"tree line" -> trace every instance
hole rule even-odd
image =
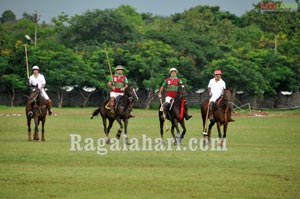
[[[24,91],[28,89],[25,50],[26,45],[30,72],[33,65],[38,65],[45,76],[47,81],[47,88],[57,93],[59,108],[63,105],[65,86],[88,87],[94,87],[99,90],[107,90],[106,83],[110,75],[108,65],[108,60],[112,66],[123,65],[130,83],[138,88],[147,90],[149,105],[163,79],[168,76],[169,68],[174,67],[178,69],[178,76],[183,79],[190,91],[195,91],[201,88],[206,88],[209,80],[213,75],[214,69],[221,69],[227,85],[235,91],[242,91],[251,95],[275,95],[281,91],[290,91],[295,92],[299,90],[300,58],[300,11],[290,12],[261,12],[259,2],[251,10],[239,17],[228,12],[221,11],[218,6],[197,6],[183,12],[167,16],[158,16],[151,13],[138,13],[135,8],[128,5],[122,5],[115,9],[101,9],[88,10],[83,14],[72,16],[63,13],[52,19],[52,23],[37,23],[36,13],[32,14],[25,13],[19,20],[11,10],[4,11],[0,19],[0,83],[11,96],[12,106],[16,91]],[[89,94],[80,89],[81,94],[87,102]],[[33,39],[29,40],[23,36],[28,35]],[[35,33],[38,41],[33,41]],[[106,57],[105,50],[109,56],[109,61]]]

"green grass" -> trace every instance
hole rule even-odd
[[[230,199],[251,198],[299,198],[300,178],[300,137],[300,111],[269,111],[266,117],[235,116],[236,122],[229,124],[227,139],[227,151],[178,151],[174,150],[170,151],[110,151],[105,155],[99,155],[94,151],[70,152],[70,134],[80,134],[82,138],[92,138],[96,140],[104,137],[102,125],[100,117],[96,117],[92,120],[88,119],[94,108],[72,108],[54,109],[58,116],[48,116],[46,124],[46,142],[27,142],[27,130],[23,107],[12,108],[0,106],[0,175],[0,198],[12,199],[25,198],[110,198],[126,198],[130,199],[151,198],[175,198],[226,198]],[[152,110],[134,110],[136,117],[130,120],[129,127],[129,137],[141,138],[143,134],[151,138],[156,138],[160,136],[157,116],[157,112]],[[202,126],[199,110],[192,109],[193,118],[187,122],[187,134],[182,145],[187,147],[190,138],[201,138]],[[111,132],[111,137],[114,137],[118,127],[116,122]],[[171,138],[170,132],[165,132],[165,138]],[[11,117],[11,113],[23,115]],[[216,137],[216,126],[212,135]]]

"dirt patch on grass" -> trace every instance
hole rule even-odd
[[[269,114],[265,112],[261,111],[250,111],[252,112],[242,113],[233,113],[233,116],[244,117],[242,116],[247,117],[264,117],[269,116]]]

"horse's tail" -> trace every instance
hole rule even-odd
[[[90,119],[93,119],[93,117],[98,115],[100,112],[101,107],[97,108],[92,114],[92,115]]]

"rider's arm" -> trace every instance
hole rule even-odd
[[[125,77],[124,82],[124,87],[120,89],[124,91],[128,86],[128,81],[127,77]]]
[[[112,81],[108,81],[107,86],[112,90],[114,90],[114,85],[113,87]]]
[[[128,84],[126,82],[123,88],[120,89],[124,91],[128,86]]]
[[[211,94],[211,89],[212,88],[208,87],[208,91],[209,97],[213,94]]]
[[[161,86],[159,91],[158,96],[160,99],[162,97],[162,93],[164,89],[164,86]]]

